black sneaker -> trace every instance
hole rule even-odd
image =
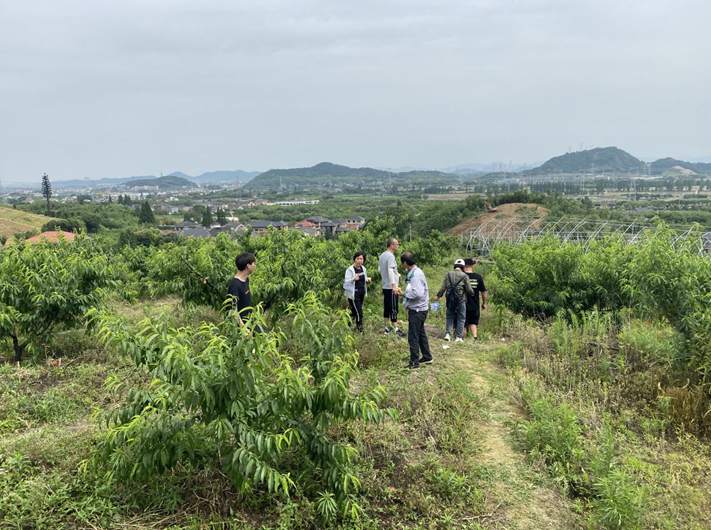
[[[390,332],[389,328],[385,328],[383,332],[383,334],[387,336],[388,334],[389,336]]]
[[[409,364],[403,368],[406,370],[411,370],[418,369],[420,368],[420,364]]]
[[[407,337],[407,334],[398,329],[395,331],[397,336],[400,337],[404,338]]]
[[[430,365],[433,364],[433,359],[426,360],[422,359],[419,360],[420,364]]]

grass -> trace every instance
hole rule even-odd
[[[358,521],[340,522],[340,528],[368,529],[527,528],[709,528],[711,456],[708,446],[689,434],[670,435],[660,418],[613,407],[591,386],[552,385],[553,369],[544,366],[549,340],[539,329],[517,322],[503,312],[484,311],[479,343],[447,344],[443,341],[444,313],[430,314],[427,328],[436,363],[413,373],[402,370],[408,356],[406,340],[382,335],[378,299],[373,295],[366,305],[366,333],[355,338],[362,371],[352,383],[359,390],[379,381],[389,390],[384,405],[398,412],[380,425],[352,422],[335,427],[333,434],[359,450],[355,464],[361,483],[359,498],[365,513]],[[260,489],[248,497],[223,492],[217,470],[180,467],[147,484],[109,484],[101,474],[81,468],[105,428],[92,419],[94,411],[110,409],[119,399],[101,384],[109,375],[142,380],[116,352],[104,350],[92,336],[76,329],[60,334],[46,353],[19,368],[10,364],[0,365],[0,528],[233,528],[257,530],[322,527],[314,502],[295,490],[288,501],[270,496]],[[174,298],[130,304],[116,300],[113,308],[130,324],[147,317],[167,319],[179,326],[219,318],[206,308],[184,308]],[[657,340],[651,346],[663,358],[666,346]],[[637,335],[627,338],[625,344],[645,342]],[[560,353],[551,349],[559,363]]]
[[[707,444],[684,428],[685,422],[676,422],[674,411],[656,379],[656,363],[665,363],[674,339],[668,331],[632,322],[619,333],[620,341],[594,351],[589,349],[589,344],[602,345],[614,330],[598,328],[599,335],[580,342],[555,322],[547,331],[531,323],[514,319],[509,327],[510,345],[499,353],[500,362],[509,368],[516,398],[528,416],[511,424],[522,449],[552,477],[590,526],[596,528],[683,528],[698,529],[711,527],[710,507],[711,455]],[[653,389],[642,389],[641,381],[653,382]]]
[[[6,236],[9,240],[17,233],[24,233],[29,231],[38,230],[46,223],[54,218],[41,215],[37,215],[4,205],[0,205],[0,236]]]

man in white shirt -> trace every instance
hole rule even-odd
[[[433,360],[428,341],[425,326],[429,308],[429,294],[427,281],[423,272],[416,264],[415,257],[409,252],[404,252],[401,257],[401,263],[407,272],[406,281],[407,286],[404,294],[403,305],[408,312],[408,339],[410,351],[410,358],[406,369],[417,369],[422,364],[432,364]]]
[[[382,282],[382,287],[384,303],[384,309],[383,313],[384,321],[384,335],[390,334],[389,324],[391,325],[398,336],[403,337],[407,336],[402,331],[398,329],[397,321],[398,311],[398,298],[402,293],[398,286],[399,281],[399,277],[395,254],[400,245],[396,238],[392,237],[387,240],[387,249],[379,256],[379,266]]]

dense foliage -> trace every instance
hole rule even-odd
[[[383,250],[393,224],[392,217],[374,221],[363,231],[355,231],[345,234],[334,240],[306,237],[295,231],[273,231],[262,237],[252,237],[248,234],[234,240],[223,234],[214,239],[204,240],[189,239],[165,245],[146,257],[146,278],[156,295],[179,294],[187,303],[206,304],[218,310],[222,307],[229,282],[236,272],[235,257],[242,252],[251,252],[256,256],[257,267],[250,279],[254,304],[260,304],[273,315],[278,316],[292,303],[300,299],[309,291],[315,292],[324,303],[331,304],[342,297],[341,287],[345,269],[352,263],[355,252],[364,251],[368,256],[365,264],[374,282],[379,280],[377,258]],[[451,251],[451,242],[437,233],[427,239],[417,239],[409,243],[403,242],[402,248],[413,252],[421,264],[435,263]]]
[[[75,242],[41,243],[15,245],[5,249],[0,255],[0,338],[11,338],[17,362],[21,361],[25,348],[35,350],[44,343],[49,342],[56,328],[73,326],[81,322],[86,312],[98,305],[102,297],[102,288],[112,285],[108,258],[90,241],[81,238]]]
[[[629,244],[621,238],[589,243],[589,247],[573,243],[564,244],[559,238],[550,237],[517,245],[501,245],[492,253],[496,262],[495,277],[491,282],[498,302],[517,312],[541,318],[551,317],[563,311],[572,311],[579,314],[593,309],[608,310],[617,313],[625,309],[641,317],[660,319],[680,330],[687,342],[686,354],[678,360],[677,369],[690,372],[696,381],[706,385],[711,383],[711,270],[707,257],[699,254],[699,234],[680,239],[677,233],[661,224],[657,229],[648,233],[635,244]]]
[[[207,465],[218,467],[243,494],[260,484],[271,493],[286,495],[295,487],[316,499],[322,517],[345,516],[358,517],[361,509],[353,495],[360,484],[351,467],[354,450],[346,444],[334,440],[329,434],[329,427],[351,419],[380,422],[385,414],[377,405],[385,393],[380,385],[358,395],[349,393],[349,382],[356,369],[357,356],[344,314],[336,318],[309,293],[297,304],[288,309],[282,333],[250,334],[231,317],[215,325],[206,323],[196,328],[171,329],[161,323],[142,322],[138,335],[106,315],[97,316],[102,338],[128,355],[137,367],[146,367],[152,380],[151,386],[128,389],[123,406],[109,413],[110,428],[95,457],[95,466],[109,462],[109,476],[121,480],[147,480],[181,463],[199,468]],[[123,383],[115,378],[110,384],[119,389]]]

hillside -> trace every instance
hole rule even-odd
[[[492,230],[498,229],[512,221],[510,226],[514,229],[528,220],[527,224],[537,219],[541,222],[548,214],[548,210],[542,206],[531,203],[510,203],[496,206],[496,212],[479,214],[466,219],[447,231],[444,235],[451,236],[468,235],[470,231],[475,230],[484,224],[489,223]]]
[[[693,163],[667,157],[651,163],[651,173],[654,175],[660,175],[669,172],[679,173],[679,168],[690,171],[697,174],[711,175],[711,163]]]
[[[643,172],[646,168],[646,164],[630,154],[616,147],[607,147],[568,153],[550,159],[538,168],[522,172],[528,175],[551,174],[559,174],[589,172],[595,173],[604,172],[615,172],[626,173],[630,171],[638,171]]]
[[[41,215],[38,215],[4,206],[0,206],[0,236],[4,235],[10,238],[16,233],[23,233],[37,229],[38,230],[46,223],[54,218]]]
[[[123,184],[129,188],[147,186],[158,186],[161,190],[187,187],[189,188],[194,187],[198,187],[198,185],[184,178],[176,176],[165,176],[154,179],[146,179],[134,180]]]
[[[430,184],[434,185],[456,183],[458,178],[452,175],[436,171],[426,171],[416,170],[400,173],[390,172],[367,167],[355,168],[324,162],[308,168],[280,169],[273,169],[259,175],[246,184],[245,188],[258,190],[278,189],[282,187],[290,189],[341,186],[402,186]]]

